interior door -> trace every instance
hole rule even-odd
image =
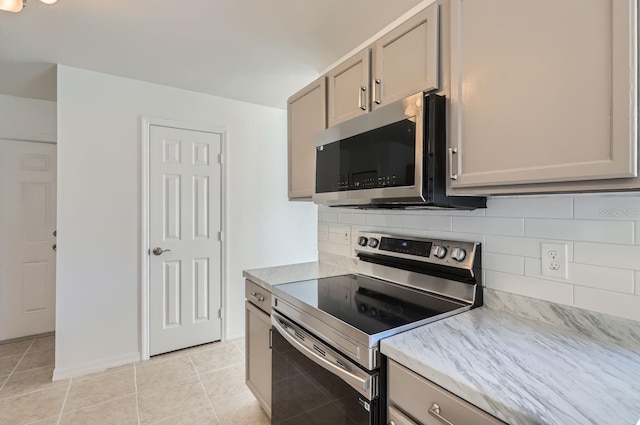
[[[55,327],[55,253],[53,249],[55,238],[53,233],[56,227],[56,144],[16,141],[2,139],[0,143],[0,341],[54,331]]]
[[[217,340],[221,337],[220,307],[221,303],[221,170],[220,159],[222,138],[221,134],[151,125],[150,129],[149,204],[150,279],[149,284],[149,352],[153,355]]]

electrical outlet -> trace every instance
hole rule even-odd
[[[543,276],[565,279],[568,279],[567,247],[567,244],[547,243],[541,243],[541,271]]]

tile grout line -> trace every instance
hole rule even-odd
[[[221,423],[220,419],[215,409],[204,384],[196,367],[190,354],[187,354],[188,357],[193,367],[199,382],[203,390],[215,417],[218,423]]]
[[[57,423],[57,425],[60,425],[61,423],[64,410],[67,400],[70,390],[71,385],[74,378],[70,378],[69,381],[67,389],[60,411]]]
[[[137,419],[138,425],[140,425],[140,414],[139,410],[138,393],[137,372],[136,364],[134,362],[133,366],[134,372],[134,383],[135,391],[136,405],[136,409]]]
[[[26,355],[28,351],[35,342],[36,339],[33,339],[25,351],[20,359],[16,364],[9,375],[7,377],[6,381],[0,386],[0,390],[2,390],[13,375],[20,364]]]

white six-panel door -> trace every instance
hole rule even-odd
[[[154,355],[217,340],[221,338],[221,321],[219,314],[221,303],[221,244],[220,240],[221,222],[221,168],[220,159],[222,138],[221,134],[188,130],[152,125],[149,132],[149,216],[149,354]]]
[[[53,233],[56,228],[56,145],[52,144],[6,140],[0,140],[0,341],[53,331],[55,327],[55,253],[51,246],[56,242]]]

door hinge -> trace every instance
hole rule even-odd
[[[221,309],[218,309],[218,318],[221,319]]]
[[[218,154],[218,163],[222,164],[223,162],[223,156],[222,154]]]
[[[223,240],[223,238],[224,236],[222,231],[218,232],[218,239],[221,243]]]

